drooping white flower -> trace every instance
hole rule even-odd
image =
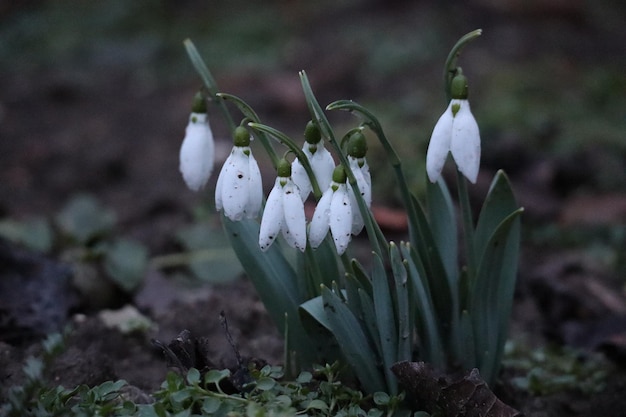
[[[481,145],[478,125],[472,114],[468,100],[468,82],[459,66],[449,84],[451,100],[446,110],[439,119],[433,130],[427,153],[426,167],[430,182],[436,182],[440,176],[447,157],[448,152],[451,152],[458,169],[470,182],[475,183],[477,178],[480,162]]]
[[[324,146],[323,142],[321,141],[315,144],[305,143],[302,149],[310,164],[320,190],[325,190],[330,185],[332,174],[335,164],[331,154]],[[302,201],[306,200],[312,190],[311,182],[301,162],[296,158],[292,165],[292,178],[300,190],[300,194]]]
[[[358,188],[367,208],[370,208],[372,200],[371,183],[371,177],[368,164],[365,158],[357,158],[350,156],[348,156],[350,167],[356,179]],[[349,187],[349,195],[353,212],[351,233],[355,235],[359,234],[362,230],[364,226],[364,220],[359,209],[354,192],[351,186]]]
[[[331,154],[325,147],[318,128],[314,122],[309,121],[304,131],[305,141],[302,150],[306,157],[310,165],[320,190],[325,190],[330,184],[332,177],[333,170],[335,166],[334,161]],[[292,164],[292,178],[300,190],[300,196],[304,202],[312,190],[311,182],[300,160],[297,157]]]
[[[199,93],[194,98],[193,106],[185,132],[185,136],[180,149],[179,160],[179,169],[188,187],[193,191],[197,191],[205,186],[213,170],[214,162],[214,141],[212,132],[207,118],[206,107],[206,103],[204,97]]]
[[[232,221],[240,221],[243,217],[250,218],[256,218],[261,208],[263,195],[261,174],[257,162],[254,157],[249,146],[250,138],[246,128],[238,127],[235,131],[235,143],[230,154],[224,164],[217,180],[215,194],[215,204],[218,211],[224,210],[224,214]]]
[[[289,176],[277,176],[275,184],[268,197],[263,214],[261,222],[259,238],[259,245],[262,251],[267,250],[274,241],[279,233],[281,233],[289,245],[303,252],[306,247],[307,238],[306,233],[306,220],[304,210],[304,205],[300,197],[298,188]]]
[[[330,229],[338,255],[342,255],[346,250],[351,238],[353,211],[345,179],[345,174],[342,167],[338,167],[341,171],[343,175],[343,182],[336,182],[338,169],[335,169],[331,183],[329,188],[325,190],[321,198],[318,203],[309,227],[309,244],[314,248],[318,248]]]
[[[436,124],[432,134],[427,153],[426,164],[428,176],[431,182],[436,182],[440,175],[448,153],[451,152],[456,165],[469,181],[475,184],[478,174],[481,149],[479,128],[471,112],[468,100],[464,99],[453,99]]]

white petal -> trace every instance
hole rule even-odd
[[[262,206],[263,198],[263,193],[262,178],[258,164],[248,147],[249,178],[248,185],[248,201],[244,209],[247,218],[256,218]]]
[[[262,251],[266,251],[271,245],[280,232],[283,225],[284,212],[283,211],[283,188],[280,183],[280,176],[276,181],[267,199],[260,226],[259,241],[259,246]]]
[[[433,130],[427,152],[426,161],[426,167],[428,176],[431,182],[436,182],[440,175],[446,160],[447,155],[450,150],[453,118],[451,107],[452,100],[448,107],[439,119]]]
[[[476,121],[471,112],[469,104],[466,100],[462,100],[461,106],[454,119],[452,130],[451,153],[458,168],[470,182],[475,183],[477,178],[480,162],[481,147],[479,129]]]
[[[306,220],[304,210],[304,206],[297,187],[290,179],[283,188],[283,207],[284,223],[282,229],[284,236],[289,245],[303,252],[306,247],[307,238],[306,233]]]
[[[317,248],[327,235],[329,228],[329,221],[330,207],[333,195],[333,191],[331,188],[327,188],[318,202],[312,219],[309,228],[309,242],[312,248]]]
[[[311,154],[307,149],[311,166],[321,191],[322,190],[326,190],[330,185],[332,178],[332,174],[335,167],[335,163],[329,151],[324,146],[322,141],[317,144],[317,149],[315,153]]]
[[[348,157],[351,169],[356,178],[359,191],[367,207],[369,208],[371,204],[371,187],[368,183],[365,177],[357,159],[353,157]],[[349,186],[349,195],[353,213],[352,220],[352,226],[351,233],[355,235],[359,234],[362,230],[364,226],[364,220],[362,216],[353,190],[351,186]],[[369,174],[369,169],[366,170]]]
[[[249,200],[249,157],[243,153],[243,148],[234,146],[230,156],[226,161],[222,170],[221,176],[223,176],[221,186],[221,200],[225,215],[233,221],[238,221],[243,218],[244,212]]]
[[[371,176],[369,166],[366,159],[364,158],[363,158],[361,167],[361,171],[363,174],[364,178],[370,189],[371,192]],[[371,193],[370,191],[370,195],[371,197]],[[371,204],[371,199],[370,202]]]
[[[292,162],[292,172],[291,177],[293,181],[298,187],[300,196],[302,201],[306,200],[312,189],[311,183],[305,169],[297,158]]]
[[[211,129],[206,118],[206,114],[192,113],[188,124],[186,128],[185,136],[180,151],[180,163],[179,168],[188,187],[193,191],[197,191],[205,186],[212,172],[214,163],[214,141]]]
[[[218,176],[215,189],[215,205],[217,211],[221,211],[223,208],[222,190],[224,181],[225,171],[225,167],[231,164],[231,156],[233,152],[232,150],[231,153],[227,158],[222,167]]]
[[[340,255],[344,253],[351,239],[352,219],[353,214],[347,189],[345,184],[340,184],[338,189],[333,194],[330,206],[329,221],[329,225],[338,254]]]

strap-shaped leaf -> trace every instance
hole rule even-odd
[[[408,244],[402,244],[400,247],[402,254],[407,263],[408,278],[412,286],[412,292],[413,302],[416,307],[415,325],[417,329],[423,358],[437,367],[445,367],[445,358],[443,351],[442,334],[446,329],[438,318],[432,299],[428,281],[424,275],[423,269],[419,263],[421,261],[418,254],[412,246]]]
[[[322,295],[324,306],[332,332],[338,342],[343,354],[355,373],[365,390],[371,393],[379,391],[387,391],[385,380],[377,365],[379,359],[377,354],[372,349],[368,342],[365,334],[358,321],[349,309],[341,300],[338,295],[333,293],[328,287],[322,287]]]
[[[391,366],[398,361],[397,357],[398,351],[398,339],[397,324],[393,299],[390,289],[390,283],[381,258],[377,255],[373,254],[372,286],[373,292],[373,298],[377,324],[381,347],[381,353],[384,371],[388,386],[392,390],[389,394],[395,394],[396,379],[391,370]]]
[[[420,238],[418,242],[411,242],[414,251],[419,257],[419,261],[417,258],[413,259],[422,279],[427,279],[430,290],[430,295],[433,307],[436,311],[438,320],[441,324],[442,328],[450,329],[456,319],[454,309],[455,305],[454,301],[455,297],[448,278],[446,270],[443,265],[436,241],[422,205],[414,198],[415,213],[419,223],[419,234]]]
[[[227,237],[233,249],[278,329],[285,330],[285,320],[288,320],[289,334],[289,345],[298,351],[301,360],[315,360],[315,353],[311,352],[309,340],[299,320],[298,311],[299,306],[303,300],[300,298],[297,283],[298,278],[295,272],[280,250],[279,245],[272,245],[267,251],[262,252],[257,244],[260,226],[256,220],[250,219],[245,219],[235,222],[229,220],[226,216],[222,216],[222,223]]]
[[[434,240],[436,245],[448,279],[451,287],[454,288],[457,286],[458,274],[458,231],[456,219],[455,210],[450,193],[444,181],[441,177],[436,183],[432,183],[426,179],[427,187],[428,219]]]
[[[480,212],[479,219],[476,228],[474,237],[475,241],[475,251],[479,265],[488,241],[492,236],[494,232],[501,222],[518,208],[510,183],[504,171],[500,170],[495,175]]]
[[[392,271],[394,280],[395,298],[395,309],[397,320],[397,335],[398,339],[397,344],[396,362],[407,360],[411,360],[413,320],[409,313],[408,275],[405,264],[403,260],[398,247],[395,243],[391,242],[389,246],[390,250],[390,258]]]
[[[500,364],[496,359],[501,353],[502,345],[504,340],[502,334],[506,326],[502,324],[502,320],[507,321],[517,272],[517,254],[519,250],[519,217],[523,209],[518,209],[505,218],[495,230],[485,246],[472,291],[470,310],[476,347],[477,361],[480,370],[486,381],[493,382]]]
[[[342,358],[341,350],[337,344],[336,340],[333,340],[332,327],[327,314],[324,308],[324,302],[321,295],[304,302],[299,308],[299,313],[300,321],[306,332],[309,335],[311,343],[311,349],[315,349],[317,354],[316,359],[322,363],[333,363]]]

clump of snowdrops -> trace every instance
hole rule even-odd
[[[220,91],[212,75],[189,39],[185,43],[188,53],[205,86],[195,98],[180,155],[180,169],[189,189],[202,190],[214,170],[214,143],[208,115],[209,104],[223,114],[233,133],[233,149],[219,172],[215,192],[215,208],[220,212],[229,241],[286,342],[285,364],[287,372],[316,363],[344,363],[366,391],[398,394],[398,383],[390,367],[400,361],[424,361],[442,369],[477,369],[489,384],[497,378],[506,338],[516,276],[520,235],[520,213],[504,171],[497,172],[475,223],[466,189],[477,180],[480,164],[480,133],[468,100],[468,80],[456,63],[463,47],[482,33],[479,29],[463,36],[450,51],[444,67],[445,94],[448,104],[433,128],[426,157],[427,176],[425,196],[419,200],[408,187],[401,161],[378,119],[367,109],[353,101],[342,100],[320,107],[304,70],[299,75],[312,120],[305,126],[303,143],[261,122],[252,108],[243,99]],[[373,180],[368,169],[366,130],[370,130],[380,142],[393,169],[408,220],[407,241],[390,243],[384,236],[371,211]],[[273,188],[264,200],[261,172],[253,153],[265,151],[277,170]],[[329,123],[325,111],[345,110],[358,117],[354,127],[340,137]],[[456,166],[459,218],[449,189],[441,173],[450,153]],[[372,255],[365,263],[349,256],[351,239],[365,231]],[[303,205],[308,198],[316,202],[316,210],[308,220]],[[462,242],[458,241],[458,223],[462,224]],[[232,109],[241,117],[237,124]],[[253,138],[261,145],[252,147]]]

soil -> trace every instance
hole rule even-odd
[[[172,238],[178,229],[193,220],[190,208],[210,199],[210,192],[195,195],[184,187],[178,171],[178,149],[197,81],[191,78],[173,86],[138,86],[134,75],[123,69],[95,70],[96,77],[81,70],[53,67],[27,73],[5,72],[0,79],[0,217],[23,218],[54,213],[72,196],[85,191],[96,196],[118,214],[118,232],[143,242],[154,256],[181,250]],[[282,341],[245,276],[231,283],[204,285],[179,284],[167,272],[150,270],[140,291],[107,307],[134,306],[155,324],[149,331],[126,334],[103,324],[100,308],[86,307],[64,280],[69,271],[56,254],[42,256],[4,242],[0,246],[4,297],[0,309],[0,399],[7,388],[22,381],[21,368],[26,357],[40,354],[42,333],[61,330],[68,323],[71,327],[65,351],[54,363],[49,373],[52,380],[67,387],[79,384],[94,385],[110,379],[123,379],[136,388],[138,401],[158,388],[169,369],[161,351],[150,340],[172,341],[184,328],[210,340],[215,362],[228,367],[236,358],[218,318],[223,310],[241,354],[262,358],[271,363],[282,363]],[[496,392],[506,402],[529,416],[626,416],[626,341],[626,300],[623,274],[587,251],[524,240],[523,253],[511,329],[511,339],[522,339],[534,347],[555,343],[579,348],[584,352],[603,352],[613,364],[607,387],[601,394],[586,396],[574,390],[536,398],[509,386],[506,370]],[[503,137],[502,146],[485,155],[485,164],[475,190],[477,199],[484,194],[494,170],[503,166],[509,173],[530,226],[557,224],[611,228],[626,222],[626,193],[611,191],[596,192],[579,170],[600,167],[598,152],[582,152],[574,162],[530,151]],[[255,90],[251,101],[262,118],[295,133],[308,117],[298,95],[292,93],[293,79],[274,74],[260,79],[249,75],[224,73],[222,87],[239,95]],[[530,43],[515,30],[537,33],[556,21],[580,35],[575,29],[582,21],[587,22],[582,2],[535,1],[526,9],[521,2],[509,1],[510,10],[485,1],[473,1],[467,9],[468,16],[486,16],[485,22],[498,18],[519,23],[509,34]],[[317,80],[321,102],[351,96],[362,90],[371,95],[383,88],[357,83],[350,75],[356,64],[336,54],[329,58],[306,61],[311,78]],[[375,1],[362,3],[357,12],[372,17],[379,13],[402,20],[414,7],[397,0],[391,7]],[[588,26],[603,46],[593,54],[602,63],[623,46],[623,37]],[[390,233],[402,237],[402,214],[378,202],[380,220]],[[60,278],[45,289],[44,301],[36,299],[42,271]],[[327,40],[323,26],[311,35],[313,51],[324,51]],[[223,158],[229,146],[219,122],[217,128],[219,158]],[[30,300],[26,307],[5,301],[18,297]],[[0,10],[5,18],[23,10]],[[401,89],[408,82],[406,77],[391,89]],[[535,26],[527,22],[542,15]],[[583,42],[585,52],[594,49]],[[329,70],[335,62],[341,70]],[[30,8],[39,3],[23,2]],[[286,14],[294,11],[284,4]]]

